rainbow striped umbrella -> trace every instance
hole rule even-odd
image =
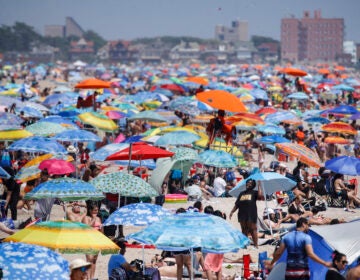
[[[119,247],[103,234],[99,231],[85,224],[79,222],[63,221],[46,221],[28,227],[19,231],[12,235],[5,238],[4,242],[19,242],[38,245],[57,250],[62,253],[75,254],[75,253],[94,254],[101,252],[101,254],[111,254],[118,253]]]
[[[284,153],[298,158],[298,160],[310,166],[312,166],[318,168],[322,165],[319,156],[310,149],[305,146],[289,142],[291,143],[276,143],[275,145],[277,149]]]

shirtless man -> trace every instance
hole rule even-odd
[[[86,208],[86,204],[77,202],[72,202],[74,203],[67,205],[72,208],[70,209],[68,209],[66,213],[67,215],[68,220],[76,222],[81,222],[82,220],[86,215],[86,211],[81,212],[81,207],[82,207]]]
[[[346,280],[356,280],[360,279],[360,260],[358,260],[358,265],[352,268],[348,271],[346,276]]]

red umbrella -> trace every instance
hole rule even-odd
[[[161,85],[161,88],[166,89],[172,91],[177,91],[183,93],[185,92],[184,88],[176,84],[165,84]]]
[[[41,170],[47,169],[48,173],[52,175],[60,175],[69,174],[75,172],[75,168],[73,164],[65,160],[54,158],[56,159],[49,159],[45,160],[40,163],[38,168]]]
[[[160,158],[167,157],[171,157],[175,154],[174,153],[163,149],[152,146],[146,143],[139,142],[135,142],[130,144],[130,147],[126,148],[111,155],[106,158],[106,160],[140,160]]]
[[[304,71],[300,69],[294,68],[285,68],[281,70],[281,72],[292,76],[298,77],[302,77],[307,75],[307,72]]]
[[[255,112],[255,114],[262,116],[261,115],[271,114],[277,112],[277,109],[276,109],[272,107],[264,107],[260,109]]]

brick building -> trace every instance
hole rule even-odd
[[[304,13],[303,18],[297,19],[293,17],[289,18],[283,18],[281,21],[281,56],[282,60],[286,60],[294,62],[301,61],[335,61],[338,56],[342,55],[343,51],[344,31],[344,18],[321,18],[321,10],[316,10],[312,18],[307,10]]]

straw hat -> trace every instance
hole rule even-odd
[[[83,267],[87,267],[91,266],[91,263],[90,262],[86,262],[85,260],[78,258],[79,259],[75,259],[70,262],[70,269],[71,271],[75,269]]]
[[[70,153],[77,153],[78,152],[78,148],[77,150],[73,145],[69,145],[67,148],[67,152]]]

